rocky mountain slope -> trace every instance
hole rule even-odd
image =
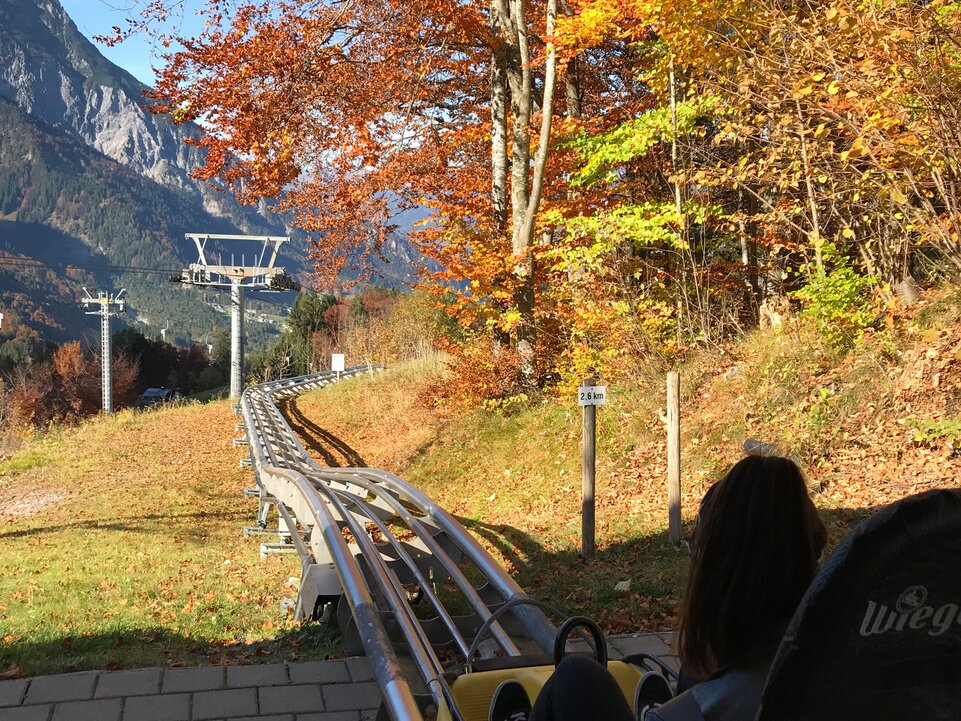
[[[153,115],[143,107],[143,85],[127,72],[107,61],[81,33],[56,0],[0,0],[0,96],[12,101],[25,112],[53,128],[74,136],[115,161],[165,186],[180,190],[203,205],[213,215],[228,218],[244,230],[267,229],[275,233],[284,232],[283,224],[252,209],[241,206],[229,196],[207,184],[190,178],[189,173],[202,165],[201,151],[184,143],[186,139],[200,132],[194,124],[176,125],[166,118]]]
[[[169,273],[115,273],[107,269],[118,265],[174,272],[183,265],[187,245],[182,236],[186,230],[204,228],[217,233],[237,230],[230,221],[212,215],[185,193],[164,186],[100,154],[74,136],[51,128],[0,98],[0,250],[0,312],[6,311],[7,325],[0,332],[16,333],[16,323],[25,323],[44,338],[58,342],[78,337],[98,327],[83,317],[76,302],[80,285],[96,288],[126,287],[135,313],[147,319],[173,317],[182,337],[201,337],[206,330],[224,320],[185,289],[167,282]],[[67,269],[66,263],[92,270]]]
[[[164,117],[154,116],[142,106],[144,86],[127,72],[109,62],[79,31],[57,0],[0,0],[0,257],[0,300],[0,309],[8,318],[0,330],[0,341],[17,331],[17,322],[46,339],[60,341],[89,334],[97,327],[76,312],[82,282],[101,288],[127,287],[132,317],[149,322],[154,333],[169,320],[177,338],[201,340],[214,326],[227,323],[218,296],[198,303],[196,290],[168,284],[166,274],[196,259],[194,250],[183,239],[185,232],[239,233],[293,235],[296,241],[285,248],[282,261],[295,275],[306,270],[306,240],[280,218],[261,208],[243,206],[216,186],[189,177],[202,163],[201,151],[184,141],[200,131],[195,125],[177,125]],[[390,285],[396,285],[409,278],[418,260],[402,232],[396,239],[393,261],[380,269]],[[150,275],[103,270],[107,266],[133,266],[164,271]],[[269,324],[250,323],[248,330],[256,336],[272,330]],[[89,273],[63,268],[65,261],[100,269]],[[28,265],[26,259],[43,260],[47,269]]]

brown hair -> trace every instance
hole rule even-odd
[[[743,655],[777,620],[790,617],[813,578],[827,533],[807,492],[805,480],[797,465],[788,458],[769,456],[748,456],[733,466],[724,477],[708,490],[701,503],[697,527],[691,542],[691,567],[681,611],[678,641],[682,669],[694,680],[703,680]]]

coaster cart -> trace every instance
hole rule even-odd
[[[633,710],[637,705],[636,693],[643,675],[652,673],[659,674],[670,680],[672,689],[677,687],[677,673],[664,661],[650,654],[634,654],[618,660],[609,659],[605,637],[595,622],[585,616],[567,618],[558,630],[552,655],[534,655],[506,658],[474,659],[471,652],[460,672],[448,679],[453,703],[453,707],[442,707],[437,715],[437,721],[488,721],[492,699],[497,688],[505,681],[514,681],[521,684],[532,702],[567,653],[568,642],[575,631],[586,631],[594,652],[593,657],[613,675]],[[486,625],[477,635],[471,651],[474,651],[486,632]],[[536,605],[550,612],[550,607],[529,599],[521,602]],[[498,610],[499,615],[514,607],[509,604]]]
[[[757,721],[812,721],[832,718],[847,721],[961,720],[961,489],[932,490],[890,505],[862,524],[839,545],[813,581],[791,621],[769,672]]]

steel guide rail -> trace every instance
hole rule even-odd
[[[472,643],[468,638],[505,602],[528,598],[518,585],[456,520],[423,493],[393,474],[374,469],[319,466],[310,456],[279,409],[277,402],[373,370],[367,366],[356,366],[338,374],[332,371],[249,386],[244,392],[238,408],[244,420],[253,468],[263,500],[276,504],[302,557],[303,577],[297,610],[309,616],[317,599],[344,597],[360,643],[369,659],[389,713],[396,721],[422,721],[423,700],[410,682],[423,684],[435,705],[446,704],[455,719],[459,718],[438,651],[452,649],[464,656]],[[493,646],[484,655],[520,656],[522,639],[548,654],[553,647],[555,630],[539,608],[524,605],[510,610],[516,620],[511,629],[500,622],[489,624]],[[455,589],[461,604],[471,608],[469,616],[457,615],[447,610],[436,586],[447,581],[446,590]],[[415,665],[419,679],[407,679],[395,645],[400,645]],[[419,620],[411,596],[424,598],[435,615],[433,619]],[[466,559],[483,580],[471,582],[459,563]]]

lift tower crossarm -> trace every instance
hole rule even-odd
[[[289,237],[198,233],[186,233],[185,238],[194,242],[198,253],[198,260],[183,271],[179,278],[175,277],[171,279],[187,284],[203,286],[229,286],[231,290],[231,363],[230,394],[231,399],[238,399],[242,391],[243,381],[243,291],[245,287],[256,289],[294,289],[294,285],[287,275],[284,268],[275,265],[282,244],[290,241]],[[242,258],[241,264],[209,263],[207,257],[207,244],[210,240],[231,242],[240,241],[262,243],[259,255],[253,255],[254,265],[246,265]],[[269,249],[269,261],[263,263]]]

